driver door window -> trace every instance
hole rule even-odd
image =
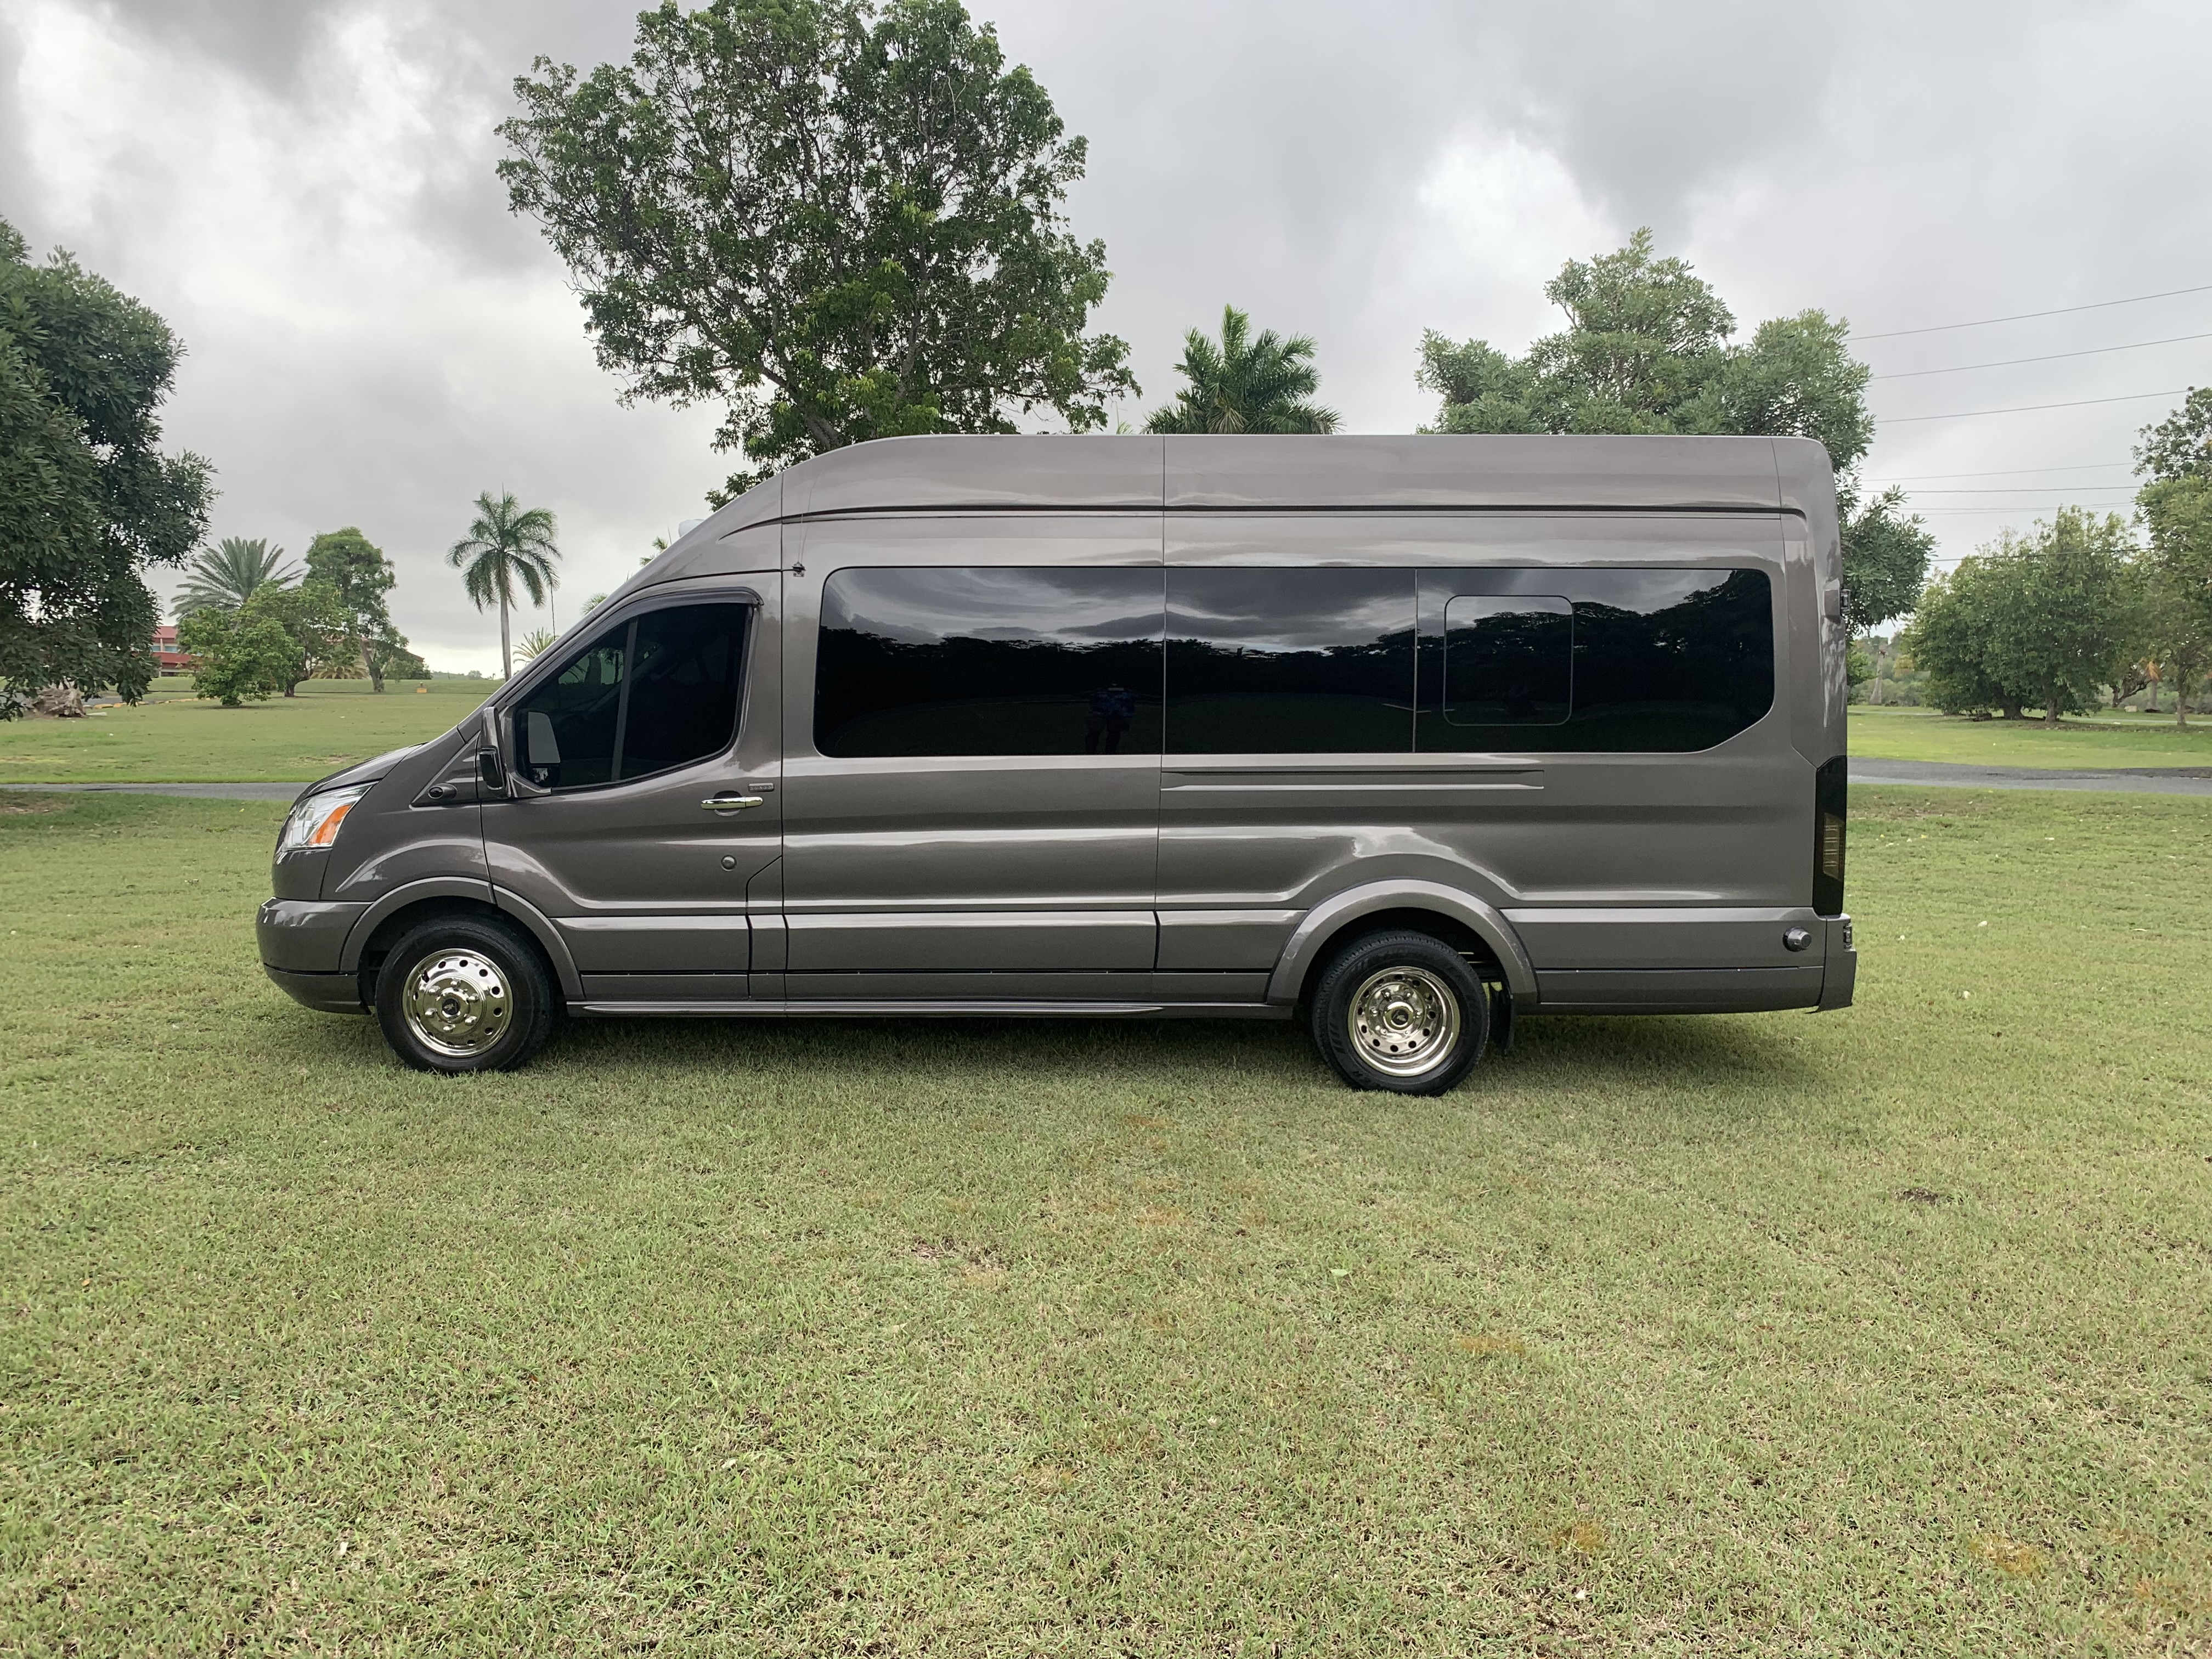
[[[735,735],[739,702],[739,678],[750,606],[724,603],[652,610],[606,631],[537,687],[516,707],[514,733],[523,775],[541,787],[566,791],[640,778],[706,759],[726,750]]]

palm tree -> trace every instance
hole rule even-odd
[[[516,657],[526,664],[532,660],[553,645],[557,635],[550,629],[540,628],[526,634],[517,644],[515,649]]]
[[[1322,434],[1336,430],[1339,414],[1310,400],[1318,388],[1318,375],[1310,361],[1316,347],[1311,336],[1297,336],[1285,339],[1268,329],[1252,337],[1249,314],[1225,306],[1218,345],[1194,328],[1187,333],[1185,352],[1179,370],[1190,383],[1173,404],[1152,413],[1145,429],[1154,434]]]
[[[285,550],[260,538],[224,538],[213,550],[203,550],[186,568],[186,579],[174,602],[179,621],[204,609],[236,610],[241,607],[257,589],[265,585],[288,586],[296,574],[296,567],[282,566]]]
[[[558,582],[552,566],[561,555],[555,541],[556,522],[548,508],[521,509],[512,492],[495,497],[487,490],[476,498],[477,514],[466,536],[448,550],[448,563],[464,571],[465,589],[479,611],[495,600],[499,605],[504,673],[511,678],[514,664],[508,614],[518,580],[536,606]]]

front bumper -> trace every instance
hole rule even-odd
[[[366,902],[337,902],[273,898],[265,902],[258,914],[256,927],[260,958],[268,968],[295,974],[336,974],[339,970],[344,943],[368,906]]]
[[[301,1005],[319,1012],[357,1015],[368,1012],[360,1000],[360,975],[339,973],[298,973],[264,964],[264,971],[270,980]]]

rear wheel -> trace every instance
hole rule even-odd
[[[442,915],[422,922],[396,940],[376,977],[375,1009],[381,1030],[393,1051],[411,1067],[452,1073],[511,1069],[526,1063],[548,1040],[557,1007],[550,975],[533,943],[501,920]]]
[[[1352,941],[1332,957],[1319,976],[1310,1004],[1315,1042],[1340,1076],[1352,1088],[1416,1095],[1438,1094],[1452,1087],[1481,1056],[1489,1037],[1489,994],[1472,965],[1460,953],[1431,935],[1407,930],[1370,935]]]

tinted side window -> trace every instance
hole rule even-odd
[[[568,788],[606,783],[613,779],[629,626],[624,623],[604,634],[570,659],[553,677],[537,686],[516,708],[514,731],[522,767],[531,781],[550,788]]]
[[[1167,739],[1174,753],[1405,752],[1412,747],[1414,681],[1414,580],[1413,572],[1355,568],[1230,567],[1172,570],[1168,574]]]
[[[1455,725],[1555,725],[1567,720],[1572,699],[1573,607],[1563,597],[1465,595],[1452,598],[1446,605],[1443,700],[1444,719]]]
[[[814,743],[822,754],[838,757],[1076,754],[1158,754],[1160,750],[1162,572],[1158,568],[845,568],[824,581],[815,689]]]
[[[736,732],[744,637],[750,607],[724,603],[650,611],[637,617],[629,649],[629,690],[619,766],[621,778],[642,776],[718,755],[728,747]]]
[[[574,655],[515,707],[514,733],[521,766],[532,781],[563,791],[642,776],[719,754],[735,736],[743,649],[750,607],[735,603],[652,610],[610,629]]]
[[[1618,591],[1574,604],[1574,748],[1590,750],[1689,751],[1711,747],[1756,722],[1771,705],[1773,691],[1773,630],[1768,579],[1763,571],[1737,570],[1611,572]]]
[[[1551,568],[1422,572],[1423,663],[1419,746],[1425,750],[1689,752],[1712,747],[1756,723],[1771,708],[1774,693],[1774,630],[1769,578],[1758,569]]]

